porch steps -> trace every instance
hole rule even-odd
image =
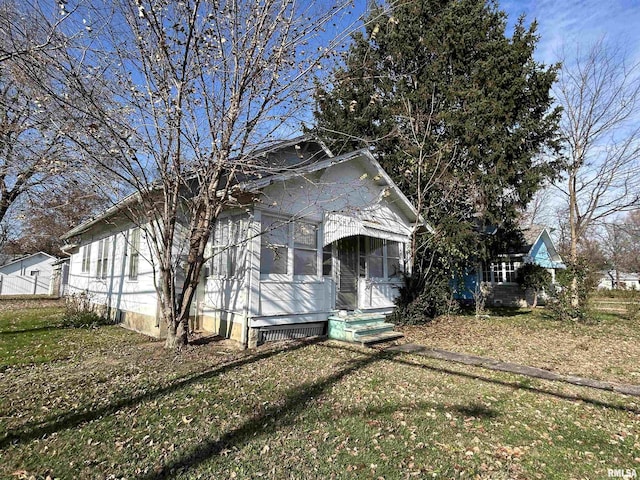
[[[404,334],[394,331],[394,325],[385,321],[385,315],[381,314],[371,314],[356,312],[351,312],[347,316],[333,315],[329,316],[328,321],[328,334],[329,338],[353,343],[359,343],[364,346],[403,338]]]

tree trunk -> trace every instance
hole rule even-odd
[[[188,344],[188,318],[183,319],[172,321],[168,324],[167,333],[167,337],[165,343],[165,349],[179,350]]]
[[[578,258],[577,248],[578,236],[578,227],[576,223],[578,219],[577,211],[576,180],[575,174],[571,174],[569,180],[569,205],[570,241],[570,259],[573,266],[576,266]],[[574,273],[570,286],[571,307],[575,309],[580,309],[580,302],[578,288],[577,272]]]
[[[531,308],[535,308],[537,307],[538,295],[538,291],[539,290],[535,289],[533,291],[533,300]]]

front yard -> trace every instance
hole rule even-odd
[[[90,330],[59,328],[60,307],[7,309],[0,310],[0,390],[0,478],[160,478],[447,478],[526,479],[607,478],[608,469],[640,469],[640,399],[381,350],[367,350],[333,342],[303,342],[273,345],[253,351],[239,351],[224,341],[192,347],[178,356],[163,350],[162,344],[113,326]],[[473,353],[508,355],[508,360],[524,362],[637,383],[639,330],[612,316],[604,325],[558,325],[516,316],[477,321],[467,318],[456,321],[441,320],[429,327],[409,329],[409,336],[430,345]],[[620,364],[618,345],[630,356]],[[602,345],[610,345],[609,353],[601,351]],[[599,369],[590,364],[603,362]]]

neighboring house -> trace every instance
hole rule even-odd
[[[246,200],[241,208],[228,208],[217,220],[207,253],[210,259],[204,271],[192,309],[192,328],[216,333],[249,346],[270,339],[317,335],[326,332],[328,316],[338,310],[370,312],[390,312],[401,280],[400,273],[409,268],[407,261],[411,235],[415,228],[425,228],[414,208],[368,151],[362,150],[335,157],[319,141],[304,138],[282,143],[267,153],[270,162],[288,165],[287,172],[243,181],[237,186]],[[64,249],[71,254],[69,292],[87,292],[95,303],[103,306],[127,327],[159,338],[167,333],[159,315],[150,250],[145,241],[145,231],[115,206],[102,215],[75,228],[64,236],[70,243]]]
[[[54,265],[59,259],[42,251],[37,253],[26,255],[13,260],[0,267],[0,295],[42,295],[53,294],[52,287],[52,281]]]
[[[616,270],[612,270],[608,271],[604,271],[600,272],[600,279],[597,286],[598,289],[604,289],[611,290],[613,289],[640,290],[640,274],[634,273],[616,272]]]
[[[474,294],[479,286],[485,297],[487,304],[495,306],[507,306],[524,307],[531,303],[530,292],[524,292],[517,281],[518,270],[523,264],[534,263],[545,268],[551,273],[552,283],[556,281],[556,270],[566,268],[566,267],[556,249],[547,227],[536,225],[522,229],[524,244],[521,248],[512,252],[498,255],[493,261],[484,263],[476,268],[474,273],[466,276],[462,284],[455,293],[457,298],[465,300],[474,300]]]

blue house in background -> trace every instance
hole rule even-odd
[[[530,302],[525,293],[517,282],[517,273],[520,266],[529,263],[534,263],[547,269],[551,274],[553,283],[555,283],[556,270],[566,268],[553,242],[548,228],[540,225],[533,225],[522,230],[525,243],[522,249],[518,251],[498,255],[491,261],[479,265],[454,286],[454,297],[461,300],[473,301],[476,290],[481,289],[488,305],[502,306],[525,307]]]

